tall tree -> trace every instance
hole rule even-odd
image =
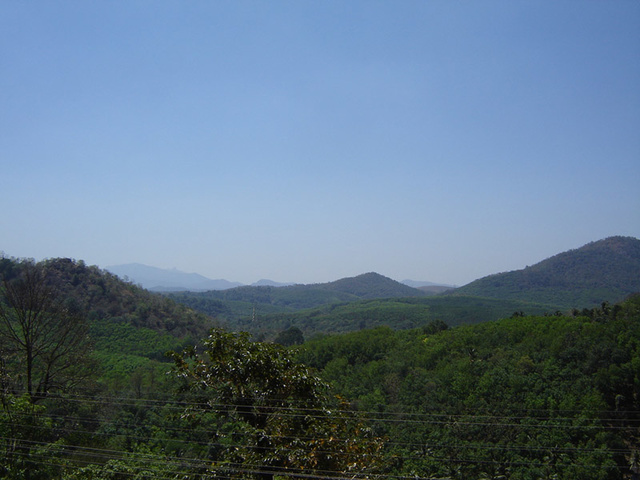
[[[37,264],[32,261],[21,261],[19,271],[3,276],[0,288],[0,353],[15,390],[26,392],[33,403],[56,391],[62,391],[84,379],[88,374],[87,363],[91,345],[88,336],[88,324],[79,310],[65,306],[63,299],[58,296],[52,284],[48,281],[46,264]]]
[[[218,425],[211,441],[215,447],[215,458],[211,458],[214,473],[230,478],[247,478],[272,479],[274,475],[327,476],[337,477],[347,474],[352,478],[361,478],[377,466],[382,443],[344,404],[328,393],[326,385],[306,367],[293,361],[290,352],[280,345],[250,341],[248,334],[242,333],[237,334],[214,329],[204,343],[204,356],[192,349],[174,356],[177,374],[183,379],[188,390],[200,394],[188,413],[195,418],[210,414]]]

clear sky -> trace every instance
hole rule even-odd
[[[613,235],[640,236],[640,2],[635,0],[495,1],[332,1],[10,1],[0,2],[0,248],[8,257],[72,257],[100,267],[135,262],[247,283],[263,278],[304,283],[323,282],[373,271],[398,280],[413,279],[462,285],[485,275],[525,267],[558,253]]]

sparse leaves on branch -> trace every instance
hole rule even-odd
[[[5,370],[5,384],[18,393],[26,392],[33,403],[56,391],[63,391],[83,380],[90,373],[86,363],[90,349],[87,323],[80,311],[64,304],[48,281],[46,265],[25,261],[20,264],[20,270],[11,277],[5,276],[0,287],[0,346]]]

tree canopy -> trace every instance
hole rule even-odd
[[[251,341],[246,333],[237,334],[214,329],[204,343],[204,354],[199,354],[193,349],[173,354],[177,374],[184,382],[184,387],[196,395],[198,402],[185,413],[197,419],[201,415],[214,414],[218,423],[216,431],[212,433],[219,447],[213,468],[218,474],[233,478],[246,475],[257,478],[271,478],[275,475],[299,475],[330,476],[346,474],[353,478],[361,477],[375,468],[382,442],[337,399],[330,396],[326,385],[305,366],[294,361],[291,353],[278,345]]]

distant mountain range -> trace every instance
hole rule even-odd
[[[245,286],[219,291],[177,293],[170,295],[176,301],[219,320],[229,329],[249,331],[257,337],[272,339],[275,333],[294,326],[302,331],[305,336],[341,332],[384,325],[394,328],[413,328],[439,319],[450,325],[467,324],[493,320],[521,312],[538,315],[599,307],[602,302],[617,303],[632,294],[640,291],[640,240],[629,237],[611,237],[557,255],[525,269],[491,275],[456,289],[431,285],[414,288],[373,272],[322,284],[298,285],[277,288],[269,286]]]
[[[458,288],[424,281],[406,280],[399,282],[373,272],[325,283],[305,285],[280,283],[264,279],[248,286],[222,279],[213,280],[198,274],[157,268],[139,264],[132,264],[107,267],[108,271],[134,282],[149,290],[167,292],[212,292],[209,300],[249,302],[296,308],[309,308],[334,302],[347,302],[377,298],[416,297],[441,294],[470,296],[531,302],[553,306],[571,308],[597,305],[604,301],[615,302],[634,292],[640,292],[640,239],[617,236],[590,243],[577,249],[561,253],[524,269],[490,275]]]
[[[137,263],[108,266],[104,269],[124,279],[128,280],[150,291],[163,292],[172,292],[189,291],[200,292],[214,290],[225,290],[247,285],[238,282],[234,282],[223,279],[211,279],[196,273],[188,273],[175,269],[164,269]],[[440,291],[455,287],[449,285],[445,285],[427,281],[403,280],[402,284],[414,288],[423,288],[427,291]],[[248,286],[257,287],[287,287],[296,285],[292,282],[285,283],[266,279],[262,279]]]
[[[428,294],[371,271],[365,274],[341,279],[333,282],[303,285],[299,284],[279,287],[267,286],[244,286],[223,290],[213,290],[205,292],[173,292],[170,296],[181,303],[213,316],[218,316],[225,311],[229,314],[229,307],[234,305],[244,308],[260,305],[260,311],[272,313],[305,309],[324,305],[382,298],[422,297]]]
[[[278,287],[282,287],[294,285],[295,284],[291,282],[287,283],[277,282],[267,279],[262,279],[250,285],[253,286],[265,286]]]
[[[433,287],[456,288],[456,285],[452,285],[432,282],[428,281],[419,281],[406,279],[399,282],[405,285],[415,288]]]
[[[374,272],[325,283],[284,285],[268,280],[257,281],[255,286],[244,286],[224,280],[212,280],[200,275],[133,264],[107,268],[111,273],[68,259],[52,259],[45,262],[54,270],[62,294],[75,302],[92,318],[107,322],[119,322],[168,332],[177,337],[192,335],[196,338],[212,326],[217,325],[236,331],[245,330],[259,338],[273,339],[279,332],[295,326],[306,336],[347,331],[386,325],[395,329],[419,327],[437,319],[451,325],[475,323],[503,318],[514,313],[541,314],[594,308],[606,301],[614,304],[635,293],[640,293],[640,240],[630,237],[610,237],[554,256],[524,269],[491,275],[454,290],[445,286],[429,285],[414,288]],[[0,275],[18,267],[15,259],[1,258]],[[163,290],[168,295],[155,295],[147,290]],[[121,282],[115,275],[133,281],[129,283]],[[194,311],[208,315],[198,317]]]
[[[175,291],[195,291],[222,290],[240,286],[243,284],[236,282],[232,282],[222,279],[210,279],[196,273],[188,273],[175,269],[163,269],[137,263],[131,263],[129,264],[109,266],[104,269],[125,280],[129,280],[137,284],[150,291],[160,291],[164,292]]]

